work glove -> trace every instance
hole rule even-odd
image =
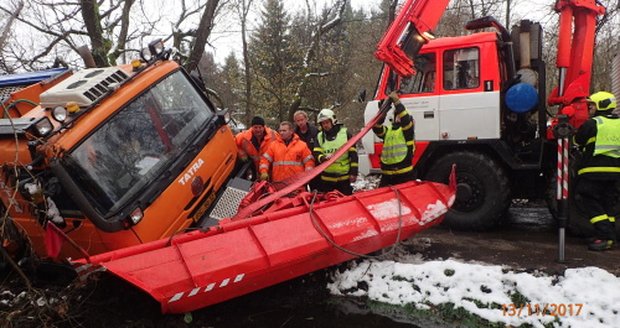
[[[269,179],[269,174],[267,173],[261,173],[259,178],[261,182],[262,181],[268,181]]]
[[[389,95],[389,97],[392,101],[393,104],[396,105],[400,104],[400,100],[398,95],[396,91],[392,91]]]

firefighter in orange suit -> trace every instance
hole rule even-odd
[[[260,180],[269,180],[270,176],[269,172],[271,167],[271,182],[277,183],[285,180],[295,175],[314,168],[314,158],[306,143],[300,139],[298,135],[294,133],[294,127],[292,123],[285,121],[280,124],[278,132],[281,138],[271,143],[261,157],[259,169],[260,175]]]
[[[251,159],[253,161],[255,172],[258,172],[260,161],[260,155],[265,152],[270,144],[275,140],[279,139],[280,137],[277,132],[265,126],[265,122],[263,118],[259,116],[255,116],[251,122],[251,128],[236,135],[236,142],[238,150],[238,156],[241,161],[247,161]]]
[[[576,182],[576,196],[581,198],[581,204],[585,213],[596,231],[595,240],[588,244],[588,249],[595,251],[602,251],[612,248],[616,242],[616,234],[615,225],[620,179],[620,118],[612,112],[617,108],[617,102],[615,96],[608,92],[601,91],[593,94],[588,98],[591,118],[580,127],[574,138],[576,144],[580,146],[583,151],[583,156],[578,165],[578,178]]]

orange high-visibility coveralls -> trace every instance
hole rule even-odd
[[[283,140],[279,139],[271,143],[264,154],[261,157],[259,169],[260,174],[269,173],[269,168],[272,167],[271,176],[271,182],[280,182],[292,176],[314,168],[314,158],[306,143],[301,140],[298,135],[293,134],[292,140],[287,146]]]
[[[249,157],[254,163],[256,171],[258,172],[260,161],[261,155],[266,151],[268,147],[274,140],[278,140],[279,136],[277,132],[265,126],[265,135],[260,145],[259,150],[255,148],[252,142],[252,133],[251,128],[238,134],[235,137],[238,150],[238,155],[240,159],[247,158]]]

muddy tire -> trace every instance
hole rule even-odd
[[[443,224],[450,228],[462,230],[487,230],[498,225],[510,205],[510,183],[504,168],[490,158],[479,153],[465,151],[445,155],[433,163],[425,174],[424,179],[438,182],[447,183],[449,174],[452,164],[456,164],[457,188],[457,195],[455,203],[447,214]]]

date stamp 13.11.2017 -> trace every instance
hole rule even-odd
[[[579,316],[583,311],[583,303],[530,303],[516,304],[510,303],[510,304],[501,304],[502,314],[505,316],[515,317],[530,316],[553,316],[558,317]]]

